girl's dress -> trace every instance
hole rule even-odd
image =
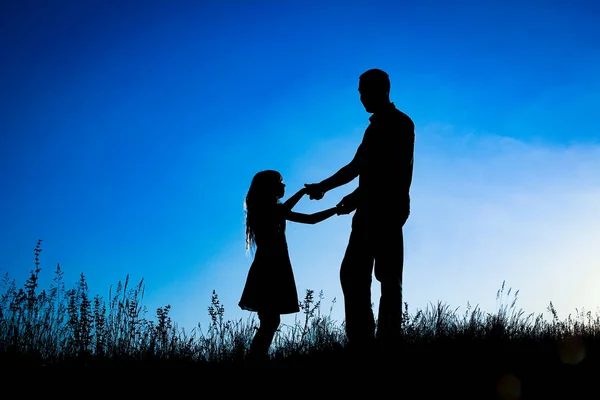
[[[277,204],[274,224],[270,224],[272,229],[256,232],[256,249],[254,259],[250,267],[240,301],[239,306],[244,310],[262,313],[289,314],[300,311],[296,285],[289,255],[285,232],[285,225],[286,221],[283,213],[282,204]]]

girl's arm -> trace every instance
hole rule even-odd
[[[291,211],[287,211],[285,215],[286,219],[290,221],[295,222],[307,224],[315,224],[320,222],[336,214],[337,212],[337,207],[333,207],[328,209],[311,214],[298,213]]]
[[[283,203],[283,208],[288,211],[292,209],[298,202],[307,192],[306,188],[302,188],[296,193]]]

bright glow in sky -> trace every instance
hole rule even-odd
[[[230,320],[250,317],[237,306],[251,259],[244,249],[243,200],[253,174],[264,168],[282,172],[290,196],[305,183],[324,180],[351,159],[369,121],[357,94],[358,75],[373,66],[391,74],[391,100],[416,122],[415,167],[412,194],[412,214],[405,228],[404,299],[413,310],[441,300],[454,308],[477,304],[490,313],[496,309],[496,292],[503,284],[520,291],[517,305],[527,313],[543,313],[551,300],[562,317],[581,309],[595,311],[600,305],[600,126],[597,109],[600,99],[600,31],[596,22],[600,7],[594,2],[471,2],[460,2],[450,8],[445,3],[421,2],[400,7],[389,2],[268,2],[166,2],[90,1],[43,2],[15,0],[0,3],[0,182],[3,192],[0,202],[0,268],[22,284],[33,265],[33,247],[42,238],[42,284],[49,283],[58,262],[69,285],[83,272],[93,294],[108,296],[109,287],[129,274],[135,283],[144,277],[149,317],[158,306],[171,304],[173,321],[189,329],[199,322],[205,325],[212,289],[217,291]],[[339,267],[350,231],[351,216],[335,216],[317,225],[288,224],[288,242],[300,298],[307,288],[325,292],[325,313],[334,297],[333,317],[343,320],[343,299],[339,282]],[[302,199],[295,210],[311,213],[336,204],[357,182],[331,191],[320,202]],[[393,207],[392,191],[381,203]],[[373,285],[373,301],[377,306],[378,284]]]

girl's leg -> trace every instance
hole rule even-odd
[[[278,327],[280,323],[280,315],[272,313],[263,313],[259,312],[258,315],[260,323],[257,332],[256,332],[251,344],[249,353],[252,358],[268,358],[268,351]]]

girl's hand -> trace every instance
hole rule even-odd
[[[343,203],[343,201],[339,203],[338,203],[335,208],[336,208],[336,213],[338,216],[341,215],[346,215],[354,211],[354,208],[351,207],[346,204]]]

